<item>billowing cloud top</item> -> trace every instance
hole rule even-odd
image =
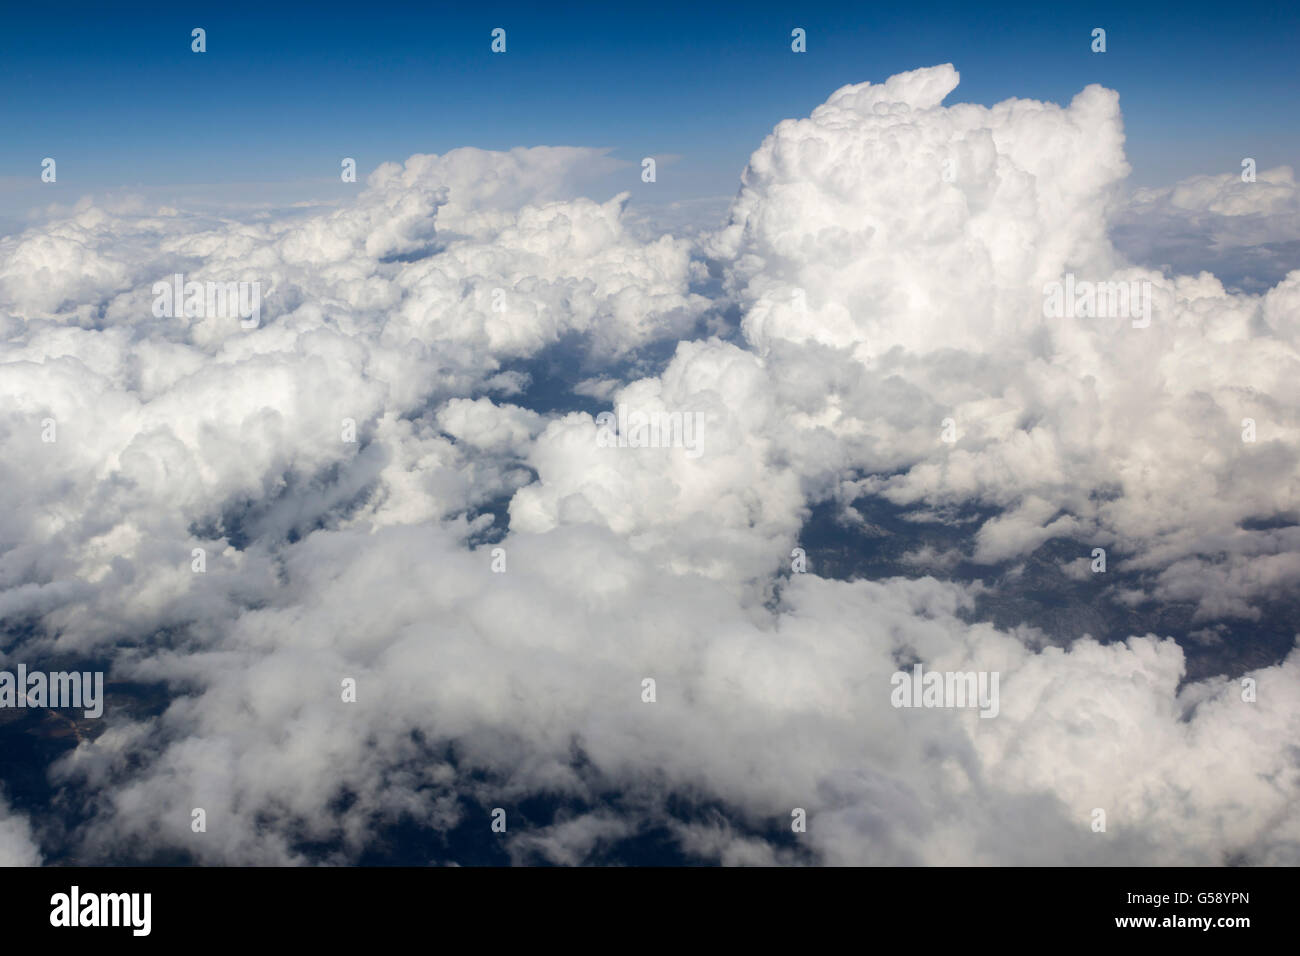
[[[602,203],[573,196],[574,182],[614,166],[601,150],[461,150],[379,166],[353,201],[320,213],[239,220],[89,202],[0,244],[0,475],[10,504],[0,516],[0,607],[8,665],[24,657],[108,659],[112,678],[166,685],[171,702],[160,714],[120,708],[49,770],[86,811],[72,838],[81,860],[176,852],[208,862],[357,861],[385,827],[413,822],[442,835],[541,793],[558,808],[552,819],[512,825],[499,844],[517,860],[589,861],[648,828],[666,828],[681,854],[730,863],[1295,863],[1300,831],[1292,742],[1300,729],[1300,656],[1188,683],[1185,648],[1163,633],[1058,645],[1032,626],[994,626],[975,610],[990,584],[925,576],[846,580],[787,571],[812,509],[829,503],[850,523],[868,499],[923,517],[979,516],[958,556],[923,558],[939,570],[959,561],[1001,576],[1054,539],[1087,544],[1059,572],[1094,585],[1097,599],[1137,607],[1188,605],[1198,625],[1253,618],[1299,584],[1300,270],[1261,294],[1229,292],[1213,274],[1181,275],[1130,264],[1110,243],[1127,169],[1117,94],[1089,86],[1066,107],[1032,101],[943,106],[959,76],[946,65],[840,89],[806,119],[782,121],[753,154],[725,226],[694,241],[627,230],[623,194]],[[919,661],[930,670],[999,673],[999,714],[893,707],[890,675]],[[1296,197],[1289,171],[1262,171],[1255,193],[1213,180],[1137,196],[1137,203],[1266,218]],[[577,349],[588,375],[564,408],[622,408],[618,436],[587,411],[536,411],[522,361]],[[261,315],[165,313],[156,298],[178,272],[187,282],[258,284]],[[21,813],[0,816],[0,860],[33,861],[37,838]],[[627,447],[628,412],[683,427],[664,447]],[[1056,285],[1099,290],[1092,311],[1048,308]],[[1095,304],[1118,285],[1137,290],[1120,313]],[[1116,574],[1087,572],[1089,548],[1107,548]],[[789,841],[791,809],[807,810],[808,831]],[[726,812],[683,814],[681,798]]]

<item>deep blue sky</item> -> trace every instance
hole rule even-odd
[[[881,80],[902,70],[952,61],[963,75],[953,99],[988,104],[1013,95],[1065,102],[1090,81],[1120,90],[1135,184],[1162,184],[1193,174],[1237,170],[1242,156],[1255,156],[1261,168],[1300,163],[1300,5],[1276,3],[1153,6],[1110,4],[1027,5],[738,3],[722,6],[665,2],[589,4],[414,4],[397,13],[388,4],[136,4],[101,1],[10,4],[0,36],[0,211],[14,212],[27,199],[69,202],[88,191],[182,184],[335,182],[341,156],[356,156],[362,176],[381,161],[468,145],[493,148],[543,144],[605,146],[627,161],[654,154],[680,154],[655,185],[658,198],[730,195],[749,153],[779,119],[806,114],[843,83]],[[35,191],[44,155],[59,162],[58,186]],[[491,54],[489,30],[500,25],[509,31],[506,55]],[[808,31],[808,53],[791,54],[789,33],[797,25]],[[208,53],[190,53],[190,29],[208,29]],[[1108,53],[1089,52],[1092,27],[1108,29]],[[629,167],[629,186],[639,185],[639,167]]]

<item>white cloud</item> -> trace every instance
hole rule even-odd
[[[1294,266],[1300,251],[1300,193],[1290,166],[1258,170],[1254,181],[1243,181],[1241,172],[1192,177],[1169,187],[1136,189],[1112,225],[1116,243],[1133,259],[1182,273],[1214,272],[1227,286],[1261,294],[1278,283]]]
[[[459,151],[380,166],[353,200],[330,210],[252,220],[199,218],[146,205],[84,206],[0,243],[0,474],[11,504],[0,518],[0,613],[33,628],[32,652],[111,653],[115,676],[166,682],[176,695],[163,715],[131,719],[110,709],[104,732],[63,757],[52,775],[90,798],[96,815],[75,835],[86,860],[173,847],[210,862],[309,862],[304,843],[333,844],[332,863],[358,858],[381,825],[409,819],[445,831],[490,808],[544,793],[566,807],[549,827],[514,826],[504,844],[514,859],[578,863],[649,826],[664,826],[687,852],[729,863],[1296,863],[1297,657],[1253,671],[1259,700],[1242,701],[1235,674],[1186,683],[1184,649],[1157,634],[1054,648],[1035,630],[974,620],[979,585],[907,578],[837,581],[785,571],[813,505],[871,495],[918,514],[989,508],[962,548],[911,547],[903,564],[943,572],[963,561],[1014,564],[1054,536],[1106,545],[1128,602],[1192,602],[1207,625],[1295,592],[1295,531],[1279,518],[1297,510],[1300,271],[1261,296],[1227,292],[1213,275],[1169,276],[1127,263],[1108,238],[1126,168],[1117,95],[1089,86],[1067,108],[1030,101],[942,107],[958,80],[946,65],[839,90],[807,119],[783,121],[753,155],[727,225],[698,243],[627,228],[623,201],[574,198],[574,183],[612,168],[600,150]],[[646,413],[700,416],[699,447],[601,448],[592,415],[530,410],[527,377],[508,364],[576,341],[589,359],[574,393]],[[917,659],[929,669],[1000,672],[1000,716],[892,708],[890,674]],[[232,317],[155,318],[150,286],[179,270],[194,280],[263,282],[263,324],[250,331]],[[1045,319],[1042,286],[1069,271],[1089,281],[1150,281],[1153,318]],[[700,319],[735,303],[743,314],[739,337],[690,340]],[[725,807],[726,820],[674,818],[671,793]],[[1190,203],[1238,214],[1233,190],[1195,188]],[[696,295],[707,256],[722,270],[726,302]],[[795,806],[809,811],[807,838],[781,844]],[[651,368],[643,347],[674,343],[671,360]],[[208,833],[190,831],[192,808],[207,810]],[[1258,441],[1241,442],[1241,418],[1257,420]],[[358,702],[341,701],[342,679],[357,680]],[[194,547],[207,550],[206,573],[190,570]],[[1098,806],[1111,822],[1105,835],[1089,827]],[[657,680],[657,702],[641,702],[644,678]],[[508,500],[508,534],[490,517]]]
[[[10,807],[7,801],[0,797],[0,866],[7,867],[40,865],[42,858],[40,851],[33,838],[30,822],[26,816],[15,811]]]

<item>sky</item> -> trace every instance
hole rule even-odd
[[[1128,127],[1132,185],[1152,186],[1237,168],[1245,155],[1267,167],[1300,163],[1300,124],[1274,121],[1293,114],[1300,87],[1293,60],[1300,15],[1294,4],[1265,2],[1232,9],[1180,4],[1177,14],[1145,4],[910,4],[887,7],[857,4],[407,5],[378,9],[350,4],[270,5],[240,2],[205,5],[62,3],[56,16],[38,5],[11,5],[0,40],[0,123],[0,213],[12,217],[50,200],[69,202],[89,191],[211,185],[220,196],[328,198],[342,157],[354,157],[363,173],[385,160],[464,146],[568,145],[603,148],[629,164],[608,186],[627,186],[648,202],[732,195],[749,149],[783,117],[803,115],[841,85],[881,79],[919,64],[953,63],[962,73],[961,100],[988,105],[1012,95],[1061,102],[1093,81],[1119,90]],[[638,176],[643,156],[668,157],[651,193]],[[40,161],[48,155],[59,161],[59,183],[39,191]],[[507,53],[490,53],[490,30],[507,29]],[[190,30],[207,29],[207,53],[190,52]],[[1107,53],[1091,53],[1091,30],[1107,29]],[[790,31],[807,30],[807,53],[791,53]]]
[[[94,14],[14,12],[4,36],[0,232],[0,806],[0,864],[1297,865],[1300,855],[1300,204],[1295,144],[1294,14],[1181,7],[1171,12],[701,9],[420,12],[420,20],[358,7],[288,15],[260,6],[150,15],[119,5]],[[95,713],[29,693],[18,707],[15,676],[73,671],[104,677]],[[899,698],[919,669],[982,692]],[[1093,26],[1108,29],[1106,54],[1089,52]],[[207,29],[207,54],[188,50],[193,26]],[[789,51],[793,27],[807,29],[808,53]],[[488,50],[495,26],[508,30],[505,55]],[[57,159],[57,181],[39,181],[44,156]]]

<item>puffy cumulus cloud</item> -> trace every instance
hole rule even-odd
[[[1290,166],[1257,170],[1253,181],[1242,178],[1247,172],[1192,177],[1167,188],[1137,188],[1116,217],[1112,231],[1117,245],[1134,260],[1182,272],[1212,271],[1230,286],[1261,294],[1278,283],[1294,266],[1300,251],[1300,193]]]
[[[0,299],[7,311],[0,383],[0,431],[8,450],[1,468],[12,506],[0,522],[0,602],[18,621],[35,614],[61,642],[75,645],[177,625],[189,619],[189,557],[195,547],[207,550],[245,600],[261,592],[266,546],[350,516],[364,501],[367,517],[387,522],[393,513],[427,519],[463,513],[516,488],[519,467],[473,460],[420,418],[451,397],[487,390],[519,391],[501,362],[537,352],[569,333],[588,331],[594,349],[627,350],[690,326],[705,302],[687,291],[691,268],[685,245],[667,236],[639,244],[620,229],[621,202],[555,201],[517,207],[472,238],[437,239],[438,210],[454,200],[462,216],[528,195],[534,185],[550,196],[567,168],[591,159],[587,150],[544,150],[425,158],[379,168],[353,204],[305,218],[253,223],[207,221],[126,206],[110,214],[83,203],[68,217],[0,243]],[[260,326],[247,330],[235,315],[155,316],[152,284],[177,272],[196,282],[259,282],[265,299]],[[456,405],[441,411],[448,430],[508,458],[536,427],[535,416],[503,420],[497,438],[477,434],[493,413],[482,396],[473,415]],[[484,201],[475,201],[466,169],[476,164],[488,185]]]
[[[39,229],[31,230],[0,240],[0,300],[21,316],[71,312],[86,321],[105,298],[145,279],[149,274],[149,263],[158,253],[153,247],[170,220],[166,215],[152,216],[134,209],[127,219],[94,206],[88,199],[78,203],[71,213]]]
[[[777,340],[822,342],[872,358],[898,345],[917,351],[983,346],[992,337],[1024,332],[1024,314],[1040,303],[1041,284],[1059,276],[1066,263],[1095,270],[1115,262],[1105,238],[1105,214],[1119,180],[1127,173],[1117,94],[1092,85],[1068,107],[1014,99],[987,109],[969,105],[939,106],[958,84],[958,74],[950,65],[898,75],[881,84],[843,87],[806,119],[782,121],[751,158],[729,222],[712,243],[714,255],[734,262],[727,278],[748,308],[744,324],[747,337],[761,351]]]
[[[687,335],[708,301],[684,290],[703,271],[689,261],[687,243],[665,235],[645,245],[627,235],[620,221],[626,194],[621,194],[603,205],[586,200],[526,207],[513,217],[510,224],[485,236],[453,242],[440,256],[428,258],[404,271],[399,282],[406,293],[390,334],[453,340],[467,347],[505,356],[529,355],[573,332],[588,337],[592,349],[603,357],[617,355],[660,338]]]
[[[450,399],[438,414],[439,424],[446,433],[477,448],[509,453],[518,458],[527,454],[531,441],[542,428],[543,417],[529,410],[511,405],[498,405],[486,398],[475,399]]]
[[[797,471],[781,461],[784,452],[768,433],[781,412],[760,361],[751,353],[715,339],[702,342],[682,342],[663,376],[635,381],[622,388],[612,397],[616,412],[602,437],[602,423],[581,412],[552,422],[534,444],[527,459],[539,479],[516,494],[510,504],[511,528],[538,533],[563,525],[591,523],[624,536],[674,573],[691,572],[741,584],[767,578],[797,533],[805,508]],[[641,448],[627,445],[638,418],[659,430],[634,439]]]
[[[808,119],[782,122],[753,156],[727,226],[695,243],[625,227],[622,195],[601,203],[569,193],[611,161],[595,150],[461,151],[379,167],[353,202],[308,214],[243,221],[91,204],[0,244],[0,468],[13,505],[0,516],[0,606],[7,641],[32,654],[105,654],[116,679],[161,683],[170,700],[159,712],[117,706],[49,771],[82,820],[69,840],[80,859],[280,863],[357,862],[399,832],[432,861],[456,860],[458,833],[482,842],[489,808],[506,807],[511,824],[489,851],[520,862],[618,860],[622,844],[665,832],[681,856],[730,863],[1298,863],[1300,657],[1189,682],[1183,646],[1158,633],[1060,646],[1036,627],[982,621],[977,602],[993,588],[926,577],[841,581],[785,571],[814,506],[876,496],[910,516],[977,513],[967,537],[909,547],[901,564],[942,574],[970,563],[1011,564],[1056,537],[1098,542],[1129,572],[1108,592],[1129,603],[1196,602],[1200,639],[1295,584],[1298,272],[1260,296],[1228,292],[1212,274],[1168,275],[1126,262],[1108,236],[1126,167],[1117,96],[1090,86],[1065,107],[1028,101],[944,106],[958,74],[940,67],[839,90]],[[179,270],[192,280],[265,282],[261,325],[215,316],[154,317],[151,284]],[[999,674],[998,712],[893,707],[891,676],[919,662],[928,670]],[[1068,273],[1088,282],[1150,282],[1152,317],[1045,318],[1044,285]],[[530,382],[507,362],[536,357],[559,341],[588,357],[569,402],[530,408]],[[732,336],[692,338],[735,305],[742,321]],[[726,297],[711,302],[690,290],[720,275]],[[789,830],[794,807],[808,811],[807,834]],[[191,831],[192,809],[206,810],[207,832]],[[652,366],[652,344],[676,350]]]
[[[97,796],[98,820],[81,852],[112,857],[138,841],[184,848],[206,862],[307,862],[310,844],[337,846],[335,861],[357,857],[380,824],[415,820],[443,831],[539,794],[576,809],[544,827],[513,825],[506,846],[515,859],[579,863],[610,843],[667,820],[688,853],[732,863],[819,861],[846,864],[1296,862],[1276,833],[1295,831],[1296,772],[1289,745],[1300,725],[1296,656],[1257,673],[1259,701],[1246,704],[1234,682],[1220,679],[1180,688],[1182,650],[1152,635],[1105,647],[1090,641],[1036,652],[1028,636],[961,621],[971,599],[966,588],[929,579],[845,583],[798,575],[774,612],[743,606],[716,581],[659,572],[622,537],[589,524],[507,538],[508,572],[491,574],[486,555],[424,528],[315,533],[286,558],[287,589],[274,605],[243,614],[213,655],[155,655],[135,673],[202,688],[150,725],[120,726],[60,762],[57,779],[84,781]],[[890,706],[890,675],[915,658],[938,670],[999,672],[999,716],[985,720],[972,710],[916,710]],[[672,793],[702,793],[725,809],[724,823],[674,819],[666,806]],[[806,844],[795,850],[775,839],[797,806],[810,816]],[[197,841],[189,831],[190,809],[206,810],[210,829]],[[340,674],[357,680],[357,704],[339,702]],[[657,702],[642,703],[639,684],[648,675],[657,681]],[[1090,829],[1095,808],[1107,811],[1106,833]],[[127,763],[130,754],[149,754],[144,768]],[[619,813],[601,802],[619,793]]]
[[[811,488],[856,472],[839,495],[875,494],[906,507],[988,505],[999,511],[977,532],[971,557],[986,564],[1014,560],[1056,536],[1116,547],[1154,600],[1198,600],[1202,615],[1249,614],[1252,601],[1283,596],[1300,581],[1288,534],[1259,526],[1295,514],[1300,498],[1297,402],[1300,272],[1260,296],[1228,293],[1214,275],[1172,276],[1127,264],[1111,245],[1108,229],[1121,201],[1117,188],[1126,171],[1118,96],[1095,85],[1078,94],[1068,108],[1015,99],[989,107],[941,104],[959,80],[949,65],[839,90],[807,119],[782,121],[752,157],[728,224],[708,243],[743,311],[744,339],[765,360],[771,388],[799,413],[786,423],[804,434],[782,437]],[[1172,189],[1165,201],[1236,216],[1281,210],[1295,199],[1290,172],[1280,169],[1249,185],[1209,179]],[[1149,310],[1101,310],[1100,317],[1049,317],[1048,286],[1078,281],[1150,289]],[[1255,423],[1255,441],[1242,441],[1247,418]]]
[[[400,196],[423,183],[431,182],[446,185],[449,201],[440,213],[440,229],[455,233],[479,236],[491,235],[510,225],[519,208],[575,198],[595,181],[629,164],[609,157],[606,150],[585,148],[544,146],[496,152],[472,148],[457,149],[443,155],[416,155],[403,164],[384,163],[370,176],[369,185]]]
[[[1298,197],[1294,175],[1290,167],[1278,167],[1273,169],[1260,171],[1255,178],[1244,179],[1236,174],[1193,177],[1163,189],[1144,188],[1136,191],[1131,204],[1136,210],[1143,211],[1162,202],[1175,209],[1205,212],[1221,216],[1237,218],[1259,216],[1277,217],[1272,224],[1277,229],[1285,229],[1284,213],[1289,210],[1293,215],[1297,210]],[[1295,236],[1296,226],[1291,216],[1290,229],[1285,235]],[[1265,238],[1257,235],[1253,239]]]

